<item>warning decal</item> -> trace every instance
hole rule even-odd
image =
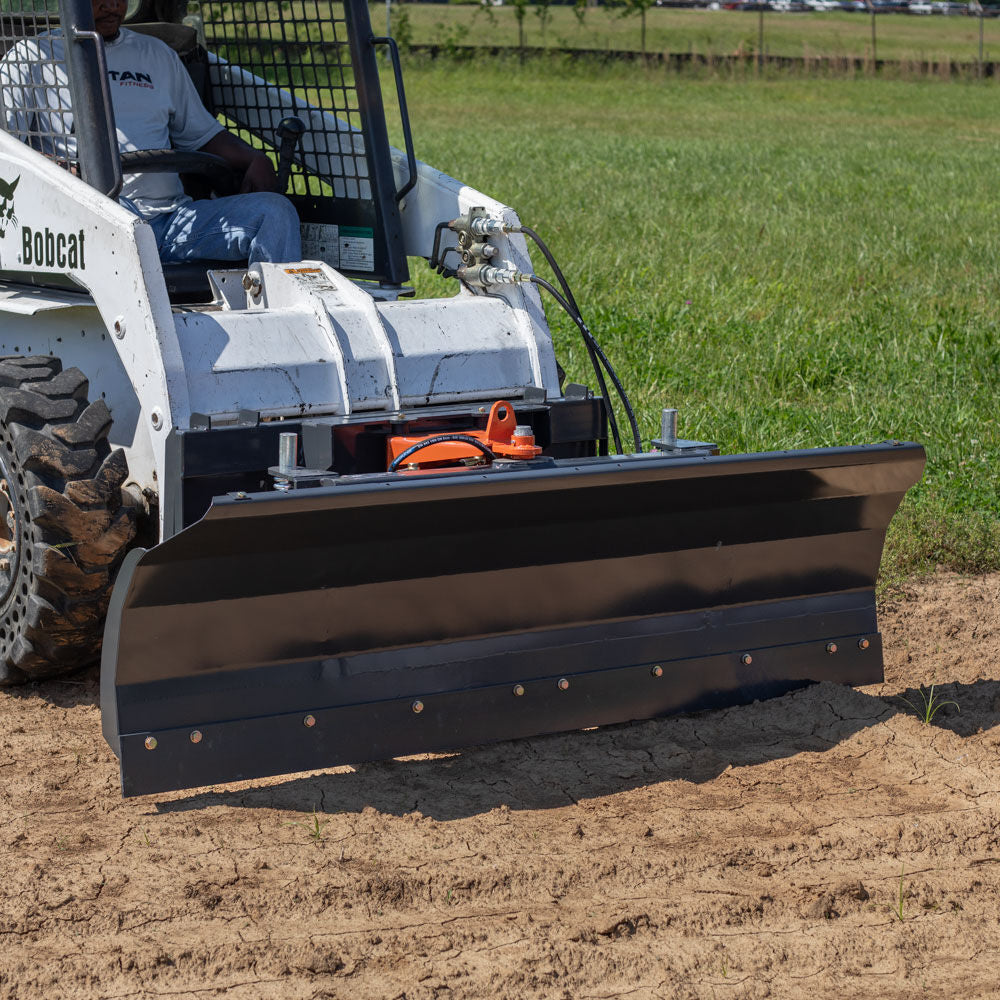
[[[373,230],[369,228],[341,226],[339,232],[339,241],[340,269],[347,271],[375,271]]]
[[[336,225],[313,223],[306,223],[301,226],[302,254],[304,260],[320,260],[339,270],[340,264],[339,239],[340,227]]]

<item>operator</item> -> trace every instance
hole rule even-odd
[[[120,202],[151,225],[161,260],[168,263],[203,259],[295,262],[301,259],[299,220],[293,204],[274,190],[278,181],[270,159],[225,129],[204,106],[178,55],[163,41],[122,28],[128,0],[91,0],[96,30],[103,37],[120,152],[171,148],[215,154],[243,177],[240,195],[194,200],[185,193],[177,173],[150,172],[125,175]],[[19,45],[3,61],[2,84],[8,85]],[[48,41],[52,58],[62,61],[62,37],[54,36]],[[69,159],[65,151],[42,149],[57,158]],[[22,85],[21,94],[33,93],[36,88]],[[41,36],[32,44],[41,49]],[[39,55],[43,61],[48,54],[43,48]]]

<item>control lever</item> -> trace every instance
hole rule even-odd
[[[295,116],[283,118],[275,130],[280,141],[278,152],[277,185],[276,190],[281,193],[287,193],[290,172],[295,152],[299,142],[306,129],[305,123],[299,118]]]

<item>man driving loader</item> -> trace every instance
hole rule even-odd
[[[186,194],[177,173],[159,172],[126,173],[120,203],[151,224],[162,262],[177,262],[203,259],[289,262],[301,259],[299,220],[291,201],[275,191],[277,178],[269,158],[226,130],[204,107],[188,74],[176,53],[164,41],[122,28],[128,0],[91,0],[96,30],[103,39],[120,152],[173,149],[183,152],[209,153],[221,158],[243,180],[239,195],[195,200]],[[68,109],[52,99],[53,90],[65,94],[65,79],[59,79],[63,55],[63,38],[55,33],[20,42],[0,63],[0,82],[8,128],[15,117],[48,119],[32,130],[46,137],[41,151],[61,161],[72,160],[73,152],[63,146],[76,141],[61,138],[53,119],[66,117]],[[44,92],[48,107],[38,107],[39,91]]]

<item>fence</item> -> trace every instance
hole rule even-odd
[[[875,5],[865,9],[862,0],[845,0],[861,9],[857,11],[778,13],[770,3],[744,3],[741,10],[649,6],[644,12],[646,27],[627,12],[643,0],[586,9],[543,4],[511,6],[497,8],[479,5],[418,3],[371,4],[375,24],[388,16],[393,34],[404,44],[433,55],[512,49],[528,57],[540,50],[556,50],[571,57],[592,56],[609,59],[646,60],[679,69],[691,66],[744,66],[749,59],[761,70],[765,65],[828,72],[878,71],[900,66],[911,72],[943,75],[994,76],[993,62],[1000,61],[1000,20],[990,19],[991,9],[941,16],[918,16],[887,12],[887,0],[870,0]],[[798,0],[778,0],[787,7]],[[892,0],[895,8],[906,0]]]

